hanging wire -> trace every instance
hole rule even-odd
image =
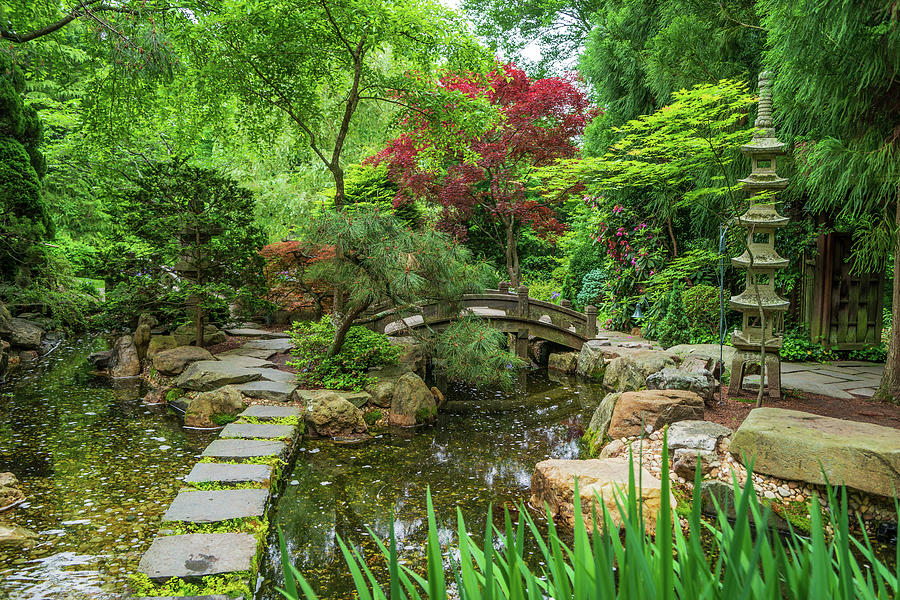
[[[726,313],[724,303],[724,285],[725,253],[726,247],[725,242],[728,229],[728,225],[720,226],[719,253],[719,277],[720,299],[719,332],[720,360],[719,387],[719,404],[723,404],[723,391],[722,380],[725,371],[724,356],[724,347],[725,333],[727,329]]]

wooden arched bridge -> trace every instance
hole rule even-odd
[[[514,335],[516,351],[521,358],[528,358],[528,338],[538,338],[578,351],[586,341],[597,338],[597,309],[593,306],[587,306],[584,313],[574,310],[566,299],[560,305],[530,298],[527,286],[520,286],[513,292],[508,283],[501,283],[498,289],[488,289],[482,294],[467,294],[453,307],[443,304],[426,304],[418,307],[418,314],[403,317],[396,309],[382,310],[362,316],[357,323],[375,331],[392,335],[401,335],[405,331],[428,327],[434,329],[444,328],[461,316],[469,314],[484,318],[493,328]]]

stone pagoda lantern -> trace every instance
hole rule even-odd
[[[751,159],[751,174],[741,181],[742,187],[750,196],[750,208],[735,223],[747,229],[746,250],[742,255],[731,260],[733,265],[746,271],[745,290],[730,299],[730,308],[742,312],[742,328],[733,332],[732,343],[737,349],[732,365],[729,393],[739,393],[742,388],[744,377],[752,371],[757,373],[761,362],[761,346],[765,346],[765,371],[769,396],[776,399],[781,397],[781,369],[779,352],[782,342],[779,326],[790,303],[778,295],[775,289],[775,273],[788,266],[788,261],[777,254],[774,247],[774,236],[777,229],[786,225],[789,219],[778,214],[775,205],[775,193],[786,188],[788,180],[777,175],[776,160],[785,153],[784,144],[775,137],[772,119],[771,73],[763,71],[759,77],[759,101],[758,114],[755,124],[757,130],[750,143],[742,147],[741,151]],[[761,310],[765,316],[764,325],[760,315]]]

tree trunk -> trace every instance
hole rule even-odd
[[[331,170],[335,184],[335,191],[334,204],[335,208],[339,209],[343,208],[345,197],[344,172],[340,165],[336,162],[332,164]]]
[[[894,258],[894,272],[892,298],[892,324],[885,369],[879,388],[875,395],[875,399],[900,404],[900,230],[898,230],[895,241]],[[900,228],[900,187],[898,187],[895,218],[896,224]]]
[[[349,329],[353,324],[354,320],[364,311],[368,308],[369,304],[368,302],[354,308],[341,318],[340,322],[335,332],[334,338],[327,352],[326,356],[329,358],[336,356],[340,351],[342,347]]]
[[[517,248],[517,238],[515,231],[514,223],[511,221],[505,224],[506,228],[506,264],[511,288],[514,289],[520,285],[520,272]]]
[[[203,255],[200,243],[200,227],[195,223],[195,241],[196,245],[195,260],[195,267],[197,271],[197,285],[199,290],[203,283],[203,276],[202,267]],[[197,299],[196,316],[195,314],[197,328],[196,331],[196,346],[202,349],[204,342],[204,330],[202,300],[198,292]]]

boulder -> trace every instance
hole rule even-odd
[[[788,480],[796,480],[819,484],[841,485],[877,495],[900,497],[900,433],[897,429],[871,424],[820,416],[803,412],[776,408],[753,409],[732,437],[730,451],[739,461],[752,461],[753,471]]]
[[[9,472],[4,472],[0,474],[0,510],[21,502],[25,499],[25,495],[19,488],[19,482],[13,473]]]
[[[400,366],[392,365],[373,370],[368,373],[376,378],[376,383],[366,386],[365,390],[371,395],[371,400],[372,404],[384,408],[390,407],[391,402],[396,385],[400,378],[409,371]]]
[[[700,372],[707,371],[714,375],[718,372],[721,366],[718,359],[698,353],[699,354],[691,354],[686,356],[679,365],[679,369],[689,372]]]
[[[214,360],[204,360],[190,363],[176,379],[174,385],[180,388],[199,391],[206,391],[213,390],[224,385],[244,383],[260,379],[260,373],[254,370],[234,366],[226,362]]]
[[[694,449],[677,449],[672,456],[672,467],[674,472],[686,480],[693,481],[695,477],[698,460],[701,465],[701,474],[704,475],[710,472],[714,463],[718,461],[718,457],[714,452],[710,452]]]
[[[38,538],[37,534],[25,528],[13,525],[14,524],[0,522],[0,550],[13,549],[26,549],[34,546],[37,542]]]
[[[577,374],[589,378],[599,380],[603,379],[606,367],[606,359],[604,349],[610,347],[610,342],[603,340],[588,340],[582,347],[577,359],[576,370]]]
[[[151,339],[150,326],[146,323],[141,323],[136,329],[134,335],[134,342],[137,349],[139,359],[143,360],[146,356],[149,345],[150,337]]]
[[[600,453],[598,458],[603,459],[616,457],[626,449],[626,445],[619,439],[615,439],[605,446],[603,448]]]
[[[443,406],[446,400],[444,395],[437,387],[431,386],[430,390],[434,398],[436,404],[436,408],[439,409]]]
[[[550,370],[562,372],[568,374],[574,374],[578,366],[579,354],[574,352],[559,352],[557,353],[550,353],[548,358],[547,367]]]
[[[143,404],[154,405],[166,403],[167,394],[172,388],[168,386],[155,386],[150,389],[143,399]]]
[[[574,497],[575,479],[577,478],[581,503],[581,516],[589,533],[593,530],[592,511],[596,508],[598,520],[602,520],[604,505],[609,513],[614,524],[621,528],[624,520],[617,507],[617,498],[622,505],[626,506],[631,502],[637,501],[642,505],[644,529],[651,533],[655,532],[657,516],[662,500],[661,482],[644,469],[624,458],[571,460],[554,459],[542,461],[537,464],[531,481],[531,504],[538,508],[548,507],[556,522],[573,529],[575,524]],[[629,474],[633,468],[637,498],[628,498],[628,488]],[[667,498],[674,511],[675,498]]]
[[[392,345],[400,347],[400,354],[397,360],[397,364],[406,371],[412,371],[424,375],[426,366],[427,359],[425,351],[422,344],[415,338],[407,336],[401,336],[399,337],[390,337],[389,340]]]
[[[189,323],[177,328],[172,334],[179,346],[192,345],[196,345],[196,325]],[[219,330],[211,324],[206,324],[203,329],[204,334],[203,345],[208,346],[223,343],[227,339],[225,333]]]
[[[684,360],[694,356],[705,358],[711,357],[715,362],[714,368],[710,369],[716,377],[720,376],[715,367],[721,368],[719,357],[720,357],[720,346],[716,344],[685,344],[671,347],[667,349],[667,351]],[[731,346],[722,346],[721,350],[724,360],[726,371],[731,363],[737,350]]]
[[[238,415],[243,409],[242,395],[234,386],[228,385],[218,389],[197,394],[190,402],[185,412],[185,427],[192,427],[206,428],[218,426],[212,419],[216,415]]]
[[[178,347],[179,345],[175,338],[170,335],[152,335],[148,344],[147,353],[147,357],[152,359],[156,353]]]
[[[716,381],[709,370],[691,372],[676,368],[665,368],[646,377],[646,389],[669,390],[685,390],[697,393],[708,405],[712,402],[716,389]]]
[[[130,335],[123,335],[116,340],[113,347],[109,364],[109,372],[110,376],[115,378],[128,377],[135,377],[139,375],[141,371],[141,364],[138,356],[137,349]]]
[[[588,429],[591,433],[591,446],[589,449],[591,456],[594,456],[598,450],[602,447],[606,440],[609,426],[615,406],[621,394],[619,393],[610,393],[605,396],[594,412],[589,423]]]
[[[638,349],[636,350],[622,351],[620,355],[609,362],[603,380],[603,386],[612,391],[623,392],[638,390],[644,388],[648,376],[663,369],[675,367],[675,361],[673,356],[667,352],[658,350]]]
[[[136,329],[140,329],[142,326],[146,325],[149,330],[153,330],[159,324],[156,317],[149,313],[143,313],[139,316]]]
[[[11,317],[7,319],[0,319],[0,335],[14,346],[27,349],[39,349],[43,332],[41,328],[27,320],[20,318]]]
[[[620,396],[615,406],[608,431],[609,437],[614,438],[632,437],[641,435],[642,427],[654,432],[669,424],[684,420],[703,420],[704,401],[694,392],[678,390],[645,390],[647,391],[625,392]]]
[[[421,378],[416,373],[407,373],[398,380],[392,398],[388,420],[391,425],[412,426],[418,423],[423,423],[433,419],[436,415],[436,405],[434,397],[429,388]]]
[[[341,437],[366,434],[368,429],[361,410],[337,394],[327,390],[318,390],[319,393],[307,396],[305,418],[310,434],[326,437]]]
[[[160,373],[164,375],[173,376],[182,373],[186,366],[194,362],[208,360],[215,360],[213,356],[208,350],[194,346],[181,346],[159,352],[153,355],[152,362],[154,368]]]
[[[108,368],[112,357],[112,351],[110,350],[105,351],[93,352],[87,356],[87,360],[94,368],[103,370]]]
[[[11,357],[10,352],[11,345],[4,340],[0,340],[0,382],[2,382],[8,369],[9,361]]]
[[[729,483],[716,479],[701,482],[701,511],[705,514],[712,516],[718,516],[720,512],[725,514],[731,521],[736,518],[737,497],[733,483]],[[774,528],[786,532],[790,530],[788,522],[773,511],[769,511],[768,528]]]
[[[713,422],[698,420],[682,420],[670,425],[667,433],[668,447],[671,452],[681,449],[691,449],[712,452],[716,452],[720,439],[729,436],[733,433],[731,429]]]

